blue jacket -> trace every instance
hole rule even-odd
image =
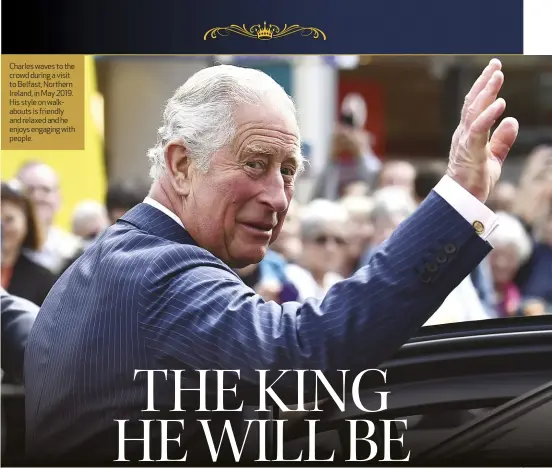
[[[198,388],[198,369],[240,370],[239,382],[231,379],[225,386],[254,387],[258,382],[258,369],[269,370],[269,382],[278,379],[280,369],[319,369],[341,382],[339,369],[350,369],[351,376],[384,362],[423,325],[455,287],[472,271],[492,248],[476,234],[471,225],[437,194],[433,192],[412,217],[408,218],[356,274],[332,287],[323,301],[307,300],[305,304],[264,302],[225,263],[197,245],[188,233],[172,219],[147,203],[136,206],[99,238],[60,278],[44,302],[29,339],[25,361],[27,450],[29,457],[43,463],[109,462],[118,458],[118,420],[129,420],[126,431],[127,437],[144,437],[140,419],[184,420],[184,429],[176,422],[168,437],[180,436],[180,444],[169,444],[169,458],[183,457],[182,449],[188,450],[188,462],[205,460],[208,452],[199,419],[210,419],[215,433],[220,433],[227,418],[239,426],[240,413],[195,412],[199,406],[197,392],[183,392],[183,408],[187,412],[174,412],[174,373],[155,373],[155,400],[157,412],[143,412],[147,407],[147,377],[144,371],[135,376],[135,369],[183,369],[181,388]],[[272,389],[296,396],[296,378],[281,378]],[[138,442],[127,442],[125,458],[136,461],[143,458],[143,445]],[[151,458],[159,457],[160,427],[151,426]],[[311,396],[312,386],[308,380],[306,390]]]

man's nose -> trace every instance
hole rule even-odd
[[[288,200],[285,183],[282,175],[279,170],[272,173],[267,177],[264,189],[261,196],[261,201],[270,207],[273,211],[278,213],[284,211],[288,206]]]

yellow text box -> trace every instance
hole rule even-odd
[[[2,55],[2,150],[83,150],[85,143],[85,69],[84,56],[66,55]]]
[[[1,176],[2,180],[6,181],[15,177],[22,165],[29,161],[38,161],[50,165],[57,173],[59,177],[62,201],[61,208],[56,217],[55,222],[57,226],[67,230],[71,230],[71,221],[74,208],[79,202],[89,199],[104,203],[107,181],[105,169],[103,137],[103,99],[98,92],[95,60],[93,56],[82,56],[85,64],[85,108],[83,113],[85,121],[85,140],[84,149],[78,150],[2,150],[0,162]],[[2,90],[6,83],[2,81]],[[5,122],[1,121],[4,129]],[[49,59],[56,59],[53,55]]]

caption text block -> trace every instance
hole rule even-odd
[[[84,150],[85,125],[84,56],[70,55],[2,55],[2,150]]]

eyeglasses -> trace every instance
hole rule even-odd
[[[343,237],[327,235],[319,235],[313,239],[316,244],[321,245],[326,245],[328,244],[330,240],[337,244],[337,245],[342,246],[347,244],[346,240]]]
[[[26,188],[29,193],[41,193],[45,195],[49,195],[57,191],[58,187],[57,186],[37,185],[30,185],[30,184],[26,186]]]

